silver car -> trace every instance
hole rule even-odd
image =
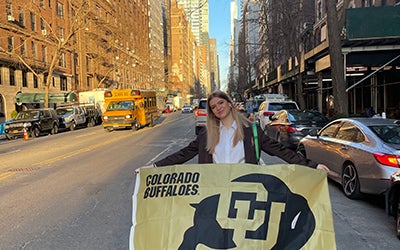
[[[360,198],[362,193],[375,194],[382,194],[390,187],[390,176],[400,168],[400,126],[397,121],[389,119],[373,118],[343,118],[332,121],[328,124],[317,133],[312,133],[299,141],[297,152],[306,158],[325,165],[335,172],[337,176],[328,176],[333,180],[341,184],[345,195],[352,199]]]

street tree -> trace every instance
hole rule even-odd
[[[325,1],[326,6],[327,20],[328,29],[329,49],[331,69],[331,74],[333,90],[334,102],[334,107],[335,113],[347,116],[348,114],[348,99],[347,94],[345,90],[346,89],[344,64],[344,58],[341,50],[342,46],[341,39],[342,30],[344,29],[345,11],[346,8],[349,4],[349,0],[342,0],[337,3],[334,1]]]
[[[292,69],[297,77],[296,88],[296,100],[303,109],[305,106],[305,99],[303,91],[303,81],[299,63],[303,52],[304,52],[303,41],[304,36],[308,27],[307,24],[312,23],[314,19],[314,1],[309,0],[305,1],[299,0],[283,0],[279,1],[273,1],[265,3],[261,6],[261,14],[259,20],[259,24],[264,32],[261,37],[261,56],[267,55],[267,58],[259,57],[259,68],[264,67],[266,63],[266,69],[269,73],[275,71],[280,65],[281,69],[281,73],[287,73]]]

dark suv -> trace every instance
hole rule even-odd
[[[39,109],[26,110],[19,112],[16,118],[11,122],[5,125],[5,134],[7,139],[11,139],[24,136],[24,128],[26,128],[27,132],[30,137],[38,137],[42,133],[46,132],[49,133],[54,134],[58,133],[59,124],[59,120],[57,115],[54,109],[50,108],[43,108]]]

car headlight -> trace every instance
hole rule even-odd
[[[129,114],[124,117],[127,119],[129,119],[133,117],[131,116],[133,115]]]
[[[103,120],[108,120],[108,116],[103,116]]]
[[[24,128],[31,127],[32,124],[30,122],[26,122],[22,124],[24,125],[23,126]]]

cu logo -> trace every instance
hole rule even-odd
[[[258,227],[254,229],[241,229],[223,228],[217,220],[217,212],[220,198],[220,194],[213,195],[204,199],[197,204],[191,204],[195,209],[193,221],[193,225],[185,231],[183,240],[178,250],[194,250],[198,244],[203,244],[209,248],[218,249],[232,249],[238,247],[234,240],[234,233],[244,232],[239,236],[247,240],[258,240],[273,242],[271,249],[300,249],[309,239],[313,233],[315,228],[315,218],[305,198],[297,194],[291,192],[284,182],[272,175],[258,174],[250,174],[235,179],[231,182],[252,183],[258,183],[262,185],[267,193],[267,200],[257,201],[257,193],[251,192],[232,192],[229,205],[228,219],[236,219],[239,215],[237,204],[241,202],[248,202],[248,211],[245,220],[255,220],[256,214],[264,214],[264,218],[260,222]],[[270,227],[272,221],[280,225],[276,227]]]

